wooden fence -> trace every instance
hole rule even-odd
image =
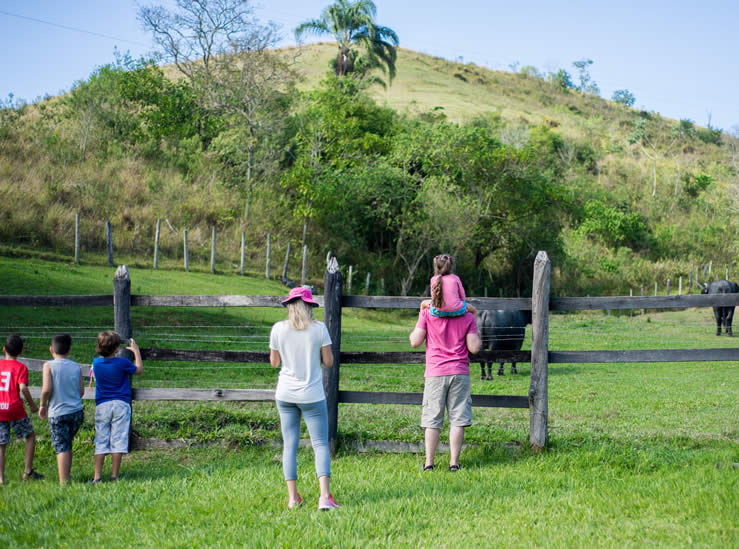
[[[647,297],[550,297],[549,287],[551,266],[546,253],[540,252],[535,260],[532,298],[469,298],[469,302],[479,310],[532,310],[532,349],[528,351],[484,351],[475,356],[475,360],[531,362],[531,379],[528,395],[472,395],[472,406],[518,408],[528,408],[530,412],[530,444],[535,448],[543,448],[547,443],[548,391],[548,364],[553,363],[595,363],[739,361],[739,348],[623,350],[550,351],[548,347],[549,311],[562,311],[616,309],[675,309],[696,307],[735,306],[739,304],[739,294],[657,296]],[[325,309],[324,317],[332,339],[335,367],[324,370],[324,383],[329,411],[331,450],[335,451],[338,428],[338,403],[359,403],[421,405],[422,393],[339,391],[340,364],[417,364],[425,361],[424,352],[341,352],[341,320],[343,308],[418,309],[423,298],[413,297],[343,296],[343,280],[336,258],[331,258],[324,278],[324,295],[315,298]],[[116,270],[113,295],[81,296],[0,296],[1,306],[113,306],[116,331],[125,339],[133,336],[130,313],[131,307],[280,307],[282,296],[204,295],[170,296],[130,295],[131,282],[127,268],[123,266]],[[274,391],[245,389],[134,388],[132,397],[137,400],[242,401],[274,401]],[[269,363],[269,351],[236,351],[161,349],[153,347],[141,350],[145,361],[163,361]],[[28,360],[29,369],[40,370],[44,361]]]

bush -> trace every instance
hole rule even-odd
[[[630,107],[634,105],[636,100],[634,95],[627,89],[615,90],[612,96],[612,101]]]
[[[638,213],[629,211],[626,206],[612,207],[599,200],[588,200],[585,205],[584,218],[578,230],[581,234],[594,236],[601,239],[604,243],[612,247],[625,246],[635,249],[647,246],[648,228],[645,222]]]
[[[703,142],[708,144],[712,144],[720,146],[722,142],[722,129],[712,127],[709,122],[707,129],[699,128],[697,131],[697,137]]]

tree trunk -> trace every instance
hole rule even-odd
[[[250,205],[251,194],[252,190],[252,179],[253,167],[254,147],[251,145],[248,149],[247,174],[246,175],[246,196],[244,214],[244,222],[245,226],[248,222]]]

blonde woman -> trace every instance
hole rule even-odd
[[[339,507],[329,490],[330,472],[330,457],[328,439],[328,420],[321,365],[332,367],[334,363],[329,333],[324,323],[313,320],[313,308],[318,306],[309,288],[297,287],[291,290],[288,296],[282,303],[287,309],[288,319],[276,323],[272,328],[270,336],[270,364],[276,368],[281,366],[275,396],[277,407],[280,415],[283,440],[283,470],[289,495],[288,508],[299,506],[303,501],[297,489],[297,452],[300,436],[300,419],[302,415],[306,422],[315,456],[315,466],[320,488],[318,510],[331,510]]]

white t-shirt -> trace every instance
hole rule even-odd
[[[325,399],[321,366],[321,347],[332,344],[326,325],[319,321],[314,321],[304,330],[295,330],[291,328],[288,320],[284,320],[273,325],[270,336],[270,349],[279,351],[281,357],[282,365],[279,375],[275,396],[276,400],[280,400],[285,402],[306,404],[320,401]]]

